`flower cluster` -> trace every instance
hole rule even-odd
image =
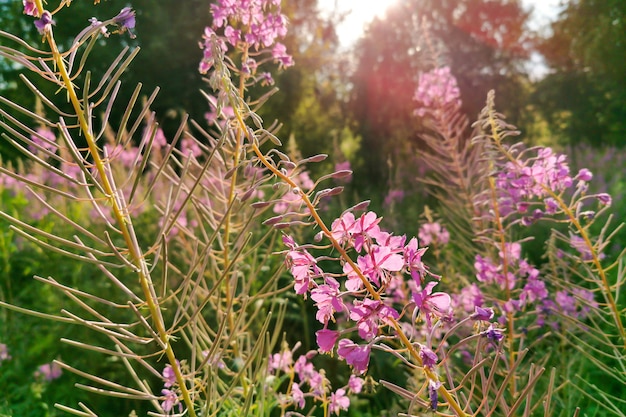
[[[213,25],[206,28],[203,36],[204,42],[200,45],[204,52],[203,58],[200,64],[199,71],[204,74],[210,70],[213,64],[213,41],[217,43],[223,52],[228,51],[229,45],[237,50],[245,45],[246,50],[251,49],[257,52],[267,48],[274,61],[282,67],[288,67],[294,64],[292,57],[286,51],[286,46],[276,40],[285,37],[287,30],[287,18],[281,12],[280,0],[220,0],[216,3],[211,5],[211,11],[213,18]],[[245,74],[255,74],[258,63],[254,58],[247,57],[240,68]],[[273,83],[269,74],[263,74],[262,79],[267,83]],[[218,36],[216,31],[223,28],[223,36]]]
[[[428,72],[420,74],[417,88],[414,94],[413,99],[419,103],[419,107],[415,110],[415,114],[422,117],[436,110],[444,108],[449,105],[453,105],[457,107],[460,105],[460,91],[457,84],[456,78],[452,75],[449,66],[436,68]]]
[[[537,324],[542,327],[546,322],[547,316],[562,313],[575,318],[584,318],[589,310],[589,306],[595,305],[591,291],[580,289],[573,289],[571,293],[565,290],[558,291],[552,300],[545,281],[541,279],[539,270],[531,265],[521,254],[522,250],[520,243],[514,242],[505,244],[505,250],[499,252],[499,258],[496,263],[488,257],[476,255],[475,262],[476,277],[479,282],[486,284],[495,284],[502,290],[509,290],[512,295],[509,299],[502,301],[500,306],[503,313],[515,314],[534,306],[537,317]],[[460,303],[470,300],[475,303],[482,302],[482,295],[479,289],[473,286],[465,289],[464,297],[459,297]],[[504,314],[500,319],[501,323],[507,320]],[[557,326],[557,322],[551,322],[552,327]],[[506,263],[506,271],[503,270]]]
[[[294,362],[292,350],[284,349],[281,353],[277,353],[269,357],[268,370],[272,377],[278,377],[281,372],[289,376],[290,384],[287,395],[280,399],[285,406],[292,405],[300,409],[305,409],[307,399],[311,399],[315,402],[321,403],[323,407],[328,407],[329,414],[339,415],[341,410],[348,410],[350,403],[349,394],[357,394],[361,392],[365,381],[357,376],[351,375],[346,385],[333,391],[330,381],[326,377],[324,371],[318,371],[310,360],[316,355],[315,351],[300,356]]]
[[[317,308],[316,318],[324,327],[315,334],[320,352],[332,352],[337,345],[337,355],[352,366],[358,374],[367,371],[372,347],[385,336],[381,328],[388,326],[394,328],[401,316],[394,303],[401,301],[424,319],[428,332],[437,321],[451,318],[451,297],[446,293],[433,291],[439,281],[439,277],[429,272],[428,267],[421,261],[426,249],[418,247],[417,238],[407,240],[406,236],[396,236],[381,229],[379,225],[381,219],[373,212],[368,212],[357,218],[350,210],[331,223],[330,236],[347,253],[356,251],[356,259],[340,258],[343,273],[335,274],[324,272],[321,265],[328,257],[315,258],[309,251],[309,246],[300,246],[288,235],[282,239],[289,249],[286,256],[289,269],[294,278],[294,287],[297,293],[305,296],[310,295]],[[346,337],[352,330],[332,330],[329,325],[338,321],[337,315],[353,323],[358,337],[353,340]],[[412,291],[410,299],[399,297],[403,285]],[[411,277],[407,282],[401,277],[405,274]]]
[[[422,245],[429,245],[434,242],[439,245],[444,245],[449,242],[450,236],[448,230],[439,223],[437,222],[429,222],[431,223],[426,223],[421,226],[418,233],[418,237]]]

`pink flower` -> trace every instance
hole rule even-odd
[[[319,286],[311,291],[311,297],[316,303],[318,310],[316,314],[316,319],[326,325],[330,319],[334,321],[334,313],[345,309],[345,306],[341,298],[341,293],[339,289],[339,284],[333,277],[325,277],[325,281],[326,283]]]
[[[357,251],[360,252],[364,244],[370,242],[380,234],[381,230],[378,225],[382,219],[377,217],[376,213],[372,212],[367,213],[362,215],[354,224],[351,231],[354,237],[354,246]]]
[[[40,19],[35,20],[34,24],[40,34],[44,35],[51,30],[51,28],[55,23],[50,12],[45,9],[42,14]]]
[[[339,336],[339,332],[331,330],[325,328],[316,332],[316,340],[318,345],[321,352],[332,352],[335,344]]]
[[[344,389],[338,389],[335,393],[331,393],[329,408],[329,412],[332,413],[339,414],[341,410],[348,410],[349,406],[350,406],[350,402],[349,398],[345,395],[346,393]]]
[[[428,272],[427,268],[421,259],[424,254],[427,250],[427,248],[418,248],[418,242],[416,238],[412,238],[404,249],[404,263],[408,268],[411,275],[415,282],[419,284],[423,281]]]
[[[305,406],[305,399],[303,391],[300,388],[298,383],[294,382],[293,381],[291,388],[291,392],[292,398],[295,403],[298,407],[298,408],[303,409]]]
[[[382,281],[387,282],[387,272],[398,272],[404,267],[404,261],[401,255],[392,252],[390,248],[373,245],[368,254],[357,257],[357,264],[363,275],[376,285],[380,286]],[[350,291],[357,291],[362,287],[363,283],[359,276],[350,264],[346,263],[343,269],[347,275],[348,279],[346,283],[346,288]],[[380,278],[386,278],[383,280]]]
[[[164,412],[169,413],[175,405],[179,405],[180,412],[182,409],[182,404],[180,404],[178,397],[175,391],[166,389],[162,389],[161,393],[164,395],[164,399],[161,404],[161,406]]]
[[[24,8],[23,13],[30,16],[37,17],[38,15],[38,10],[37,8],[34,0],[23,0],[23,4]]]
[[[350,312],[350,318],[357,323],[359,336],[365,340],[372,340],[378,333],[379,322],[383,322],[389,324],[391,320],[399,318],[399,313],[379,300],[374,300],[366,298],[362,301],[355,300],[354,305]]]
[[[285,350],[281,353],[273,354],[270,358],[268,365],[271,370],[281,370],[286,373],[289,372],[289,369],[293,363],[293,359],[292,352],[288,350]]]
[[[361,378],[353,374],[351,374],[348,383],[348,387],[351,392],[355,394],[357,394],[361,392],[364,384],[364,380]]]
[[[425,315],[429,327],[431,326],[430,315],[441,317],[445,317],[451,315],[451,298],[447,293],[439,292],[433,293],[432,290],[437,284],[437,282],[429,282],[423,290],[420,285],[413,294],[413,299],[417,306]]]
[[[337,352],[339,357],[345,360],[348,364],[352,366],[357,373],[362,374],[367,370],[371,351],[370,345],[358,345],[348,339],[340,339]]]
[[[0,364],[4,361],[10,360],[11,358],[10,353],[9,355],[8,349],[6,344],[0,344]]]
[[[55,362],[44,364],[38,367],[38,369],[35,373],[35,377],[42,377],[47,381],[51,381],[57,379],[62,375],[62,371],[60,365]]]
[[[317,260],[304,249],[289,251],[287,255],[287,263],[295,281],[294,284],[294,288],[297,294],[306,294],[311,286],[315,286],[313,278],[317,276],[321,276],[323,272],[317,265]]]
[[[167,364],[164,368],[162,374],[163,377],[165,381],[164,386],[164,387],[168,388],[173,386],[176,382],[176,376],[173,367],[169,364]]]
[[[434,110],[441,109],[449,105],[460,106],[460,91],[458,87],[456,78],[452,75],[449,67],[445,66],[446,67],[436,68],[426,73],[420,74],[417,88],[414,95],[413,99],[421,105],[415,112],[418,116],[423,116],[430,113]]]
[[[443,245],[448,244],[450,236],[448,231],[437,222],[432,223],[426,223],[421,226],[419,230],[418,236],[420,240],[422,245],[428,245],[433,242]]]
[[[334,221],[331,226],[331,233],[334,239],[340,243],[338,244],[343,244],[351,241],[351,236],[356,220],[352,212],[346,212],[339,218]]]

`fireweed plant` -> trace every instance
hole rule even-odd
[[[330,181],[348,178],[350,170],[339,170],[313,181],[306,172],[306,164],[324,161],[325,154],[294,161],[277,149],[276,125],[266,128],[255,111],[274,91],[257,98],[247,96],[252,85],[272,86],[270,66],[289,67],[295,63],[279,40],[286,35],[287,23],[277,0],[221,0],[210,6],[214,23],[204,31],[199,71],[206,75],[213,95],[207,93],[209,128],[185,119],[169,144],[150,110],[156,91],[139,106],[140,85],[129,103],[116,103],[120,76],[138,51],[124,49],[98,81],[84,67],[100,36],[134,36],[135,14],[129,7],[107,20],[92,19],[63,53],[54,41],[55,14],[70,3],[62,0],[56,9],[45,9],[41,0],[24,0],[24,14],[31,16],[46,48],[34,48],[11,33],[0,32],[17,49],[1,46],[1,55],[61,89],[70,106],[59,108],[22,76],[53,119],[0,98],[3,136],[27,157],[22,168],[0,167],[3,191],[29,194],[39,209],[35,216],[52,216],[72,232],[64,235],[41,229],[11,213],[0,214],[18,236],[75,260],[95,265],[118,292],[107,299],[89,291],[88,281],[71,286],[51,277],[35,277],[64,294],[73,303],[54,316],[0,302],[6,308],[82,327],[106,337],[106,347],[63,338],[64,343],[123,361],[129,376],[124,380],[110,380],[58,360],[53,363],[87,380],[79,388],[113,397],[149,401],[154,410],[149,415],[297,415],[315,406],[324,417],[350,409],[352,395],[362,391],[373,350],[385,352],[403,365],[406,386],[379,381],[405,401],[410,416],[430,410],[437,415],[551,415],[554,373],[544,392],[536,388],[545,368],[526,363],[525,335],[542,331],[580,340],[579,348],[591,347],[623,367],[624,331],[617,296],[622,276],[610,277],[617,264],[602,266],[601,252],[611,236],[589,237],[588,226],[603,210],[591,213],[590,203],[611,204],[608,195],[585,195],[589,172],[570,176],[563,158],[548,149],[523,150],[503,143],[513,132],[494,111],[492,95],[477,125],[478,132],[471,143],[460,140],[468,120],[459,114],[458,92],[447,68],[423,75],[415,97],[422,105],[418,113],[432,122],[433,165],[452,168],[431,180],[441,196],[455,195],[462,222],[449,221],[451,211],[442,213],[448,228],[432,220],[422,226],[417,238],[388,232],[381,227],[381,218],[361,202],[327,223],[322,217],[319,204],[342,191],[342,186],[322,187]],[[312,300],[320,328],[316,333],[317,351],[302,353],[280,341],[280,329],[290,295],[286,291]],[[521,256],[521,243],[512,239],[512,228],[547,219],[568,224],[567,232],[556,232],[548,248],[550,271],[540,271]],[[458,238],[481,252],[452,259],[453,268],[469,258],[472,271],[464,277],[468,287],[445,292],[457,275],[442,275],[424,262],[428,245],[444,248]],[[348,364],[353,372],[341,387],[332,387],[326,372],[313,364],[317,354],[331,354]],[[134,226],[144,217],[156,216],[158,229],[147,243]],[[82,403],[56,407],[78,416],[98,415]],[[126,108],[116,133],[109,122],[113,106]],[[90,223],[82,224],[70,216],[75,205],[91,213]],[[530,310],[537,313],[535,328],[522,329],[518,324]],[[317,231],[312,241],[299,241],[301,227]],[[278,285],[284,265],[293,279],[287,287]],[[619,380],[625,376],[605,365],[603,369]],[[582,278],[583,286],[562,277]],[[76,146],[79,137],[88,144],[84,149]],[[617,411],[620,403],[604,398]]]
[[[422,160],[430,167],[431,175],[423,179],[440,202],[442,218],[451,229],[428,227],[448,249],[438,254],[437,260],[447,259],[448,273],[458,275],[460,284],[452,301],[456,309],[470,311],[474,306],[486,303],[495,309],[498,321],[506,330],[504,337],[508,351],[507,361],[510,368],[530,348],[547,352],[556,344],[566,344],[569,350],[554,351],[553,355],[569,355],[555,360],[565,365],[577,355],[587,358],[610,381],[603,387],[624,386],[624,355],[626,348],[626,334],[624,330],[624,307],[618,303],[621,286],[625,279],[622,264],[623,247],[616,259],[607,260],[603,253],[621,226],[610,228],[611,216],[606,214],[613,201],[608,193],[588,193],[593,174],[584,167],[576,173],[570,172],[566,156],[546,147],[526,147],[509,139],[519,133],[494,110],[494,92],[489,93],[486,106],[475,125],[471,141],[467,135],[469,120],[459,112],[461,103],[456,82],[447,66],[422,74],[414,97],[418,105],[416,115],[422,118],[429,130],[421,137],[430,149]],[[623,415],[624,401],[601,389],[585,375],[564,376],[558,386],[569,385],[612,415]],[[548,224],[552,232],[545,245],[544,264],[535,267],[523,255],[523,246],[533,239],[524,231],[538,224]],[[515,378],[510,378],[508,390],[514,397],[520,391]],[[550,354],[537,355],[545,364]],[[448,233],[456,239],[448,244]],[[600,234],[596,236],[591,231],[600,229]]]

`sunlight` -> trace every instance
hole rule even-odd
[[[337,10],[341,13],[347,13],[345,19],[337,28],[337,33],[342,44],[347,45],[353,44],[357,39],[361,37],[367,25],[376,17],[382,17],[390,6],[398,2],[395,0],[343,0],[339,1],[333,0],[318,0],[319,9],[330,14],[333,10]]]

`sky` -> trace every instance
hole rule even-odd
[[[368,23],[372,21],[376,16],[382,17],[389,6],[396,2],[396,0],[318,0],[318,4],[322,12],[329,13],[337,7],[340,12],[350,12],[342,23],[336,28],[342,45],[348,47],[355,43],[363,33]],[[552,20],[556,19],[561,9],[560,5],[564,0],[522,0],[522,4],[527,8],[533,7],[534,11],[529,22],[530,29],[537,30],[547,27]],[[540,55],[534,53],[528,65],[532,78],[540,78],[548,71]]]

